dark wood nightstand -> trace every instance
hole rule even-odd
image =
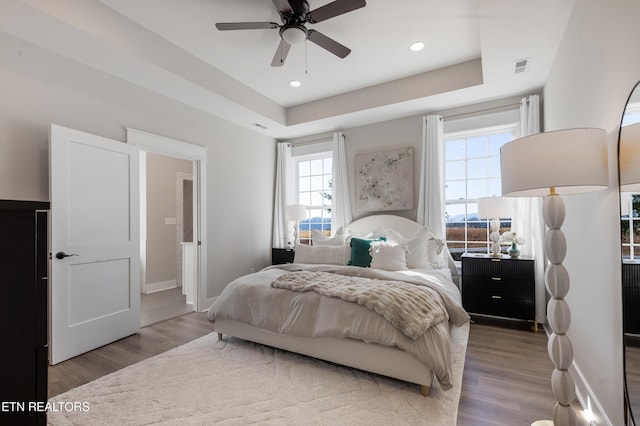
[[[535,261],[530,258],[512,258],[508,256],[494,257],[488,255],[466,254],[462,256],[462,299],[464,308],[471,314],[475,314],[524,320],[534,322],[534,327],[537,331],[537,324],[535,312]]]
[[[289,263],[293,263],[295,250],[283,248],[272,248],[272,265],[282,264]]]

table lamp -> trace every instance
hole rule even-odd
[[[294,244],[299,244],[299,234],[298,230],[299,226],[299,221],[307,218],[307,206],[299,204],[293,205],[288,205],[286,209],[286,221],[295,221],[294,230]]]
[[[576,396],[575,383],[569,371],[573,358],[573,349],[567,334],[570,324],[570,309],[564,298],[569,291],[570,281],[568,272],[562,264],[567,248],[565,236],[561,229],[565,216],[565,206],[560,195],[580,193],[605,189],[609,185],[606,131],[600,129],[580,128],[541,133],[515,140],[502,146],[501,159],[502,192],[504,196],[525,197],[545,196],[543,207],[544,222],[547,227],[544,243],[545,253],[550,263],[545,275],[545,286],[552,297],[547,306],[547,315],[552,331],[548,346],[548,353],[555,367],[551,375],[552,390],[557,402],[553,410],[553,421],[556,426],[577,424],[577,415],[571,406]]]
[[[489,238],[491,242],[490,249],[490,255],[496,257],[500,256],[500,247],[499,243],[500,235],[500,218],[509,218],[512,216],[513,208],[513,198],[497,197],[493,197],[484,197],[478,199],[478,215],[479,219],[491,219],[490,226],[490,230],[491,232]]]

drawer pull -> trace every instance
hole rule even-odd
[[[501,277],[492,277],[491,279],[494,281],[501,281]]]
[[[491,297],[492,299],[496,299],[497,300],[502,299],[502,297],[497,295],[492,295]]]
[[[491,261],[494,262],[499,262],[502,260],[498,258],[492,258]]]

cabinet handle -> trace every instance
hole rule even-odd
[[[489,259],[493,262],[499,262],[502,260],[498,258],[491,258],[493,259]]]
[[[501,281],[501,277],[492,277],[491,279],[494,281]]]
[[[496,295],[492,295],[491,298],[494,299],[500,299],[503,297]]]

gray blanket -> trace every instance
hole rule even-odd
[[[448,320],[448,315],[441,299],[433,289],[404,282],[340,275],[332,273],[316,271],[298,271],[288,273],[279,277],[271,283],[272,287],[300,292],[313,291],[324,296],[339,298],[343,300],[360,304],[378,313],[390,322],[407,336],[414,340],[425,333],[432,325],[444,320]]]

